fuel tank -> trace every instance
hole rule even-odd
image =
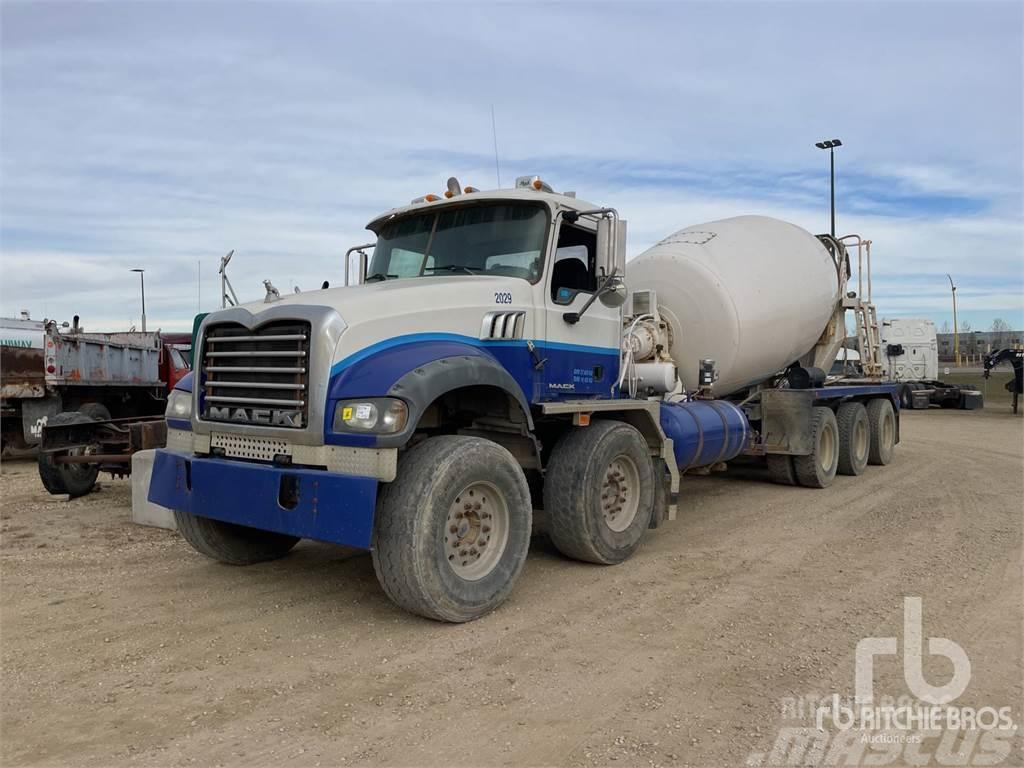
[[[709,465],[735,458],[743,449],[749,437],[749,425],[743,411],[731,402],[722,400],[696,400],[680,403],[662,402],[660,409],[660,423],[666,435],[673,440],[673,448],[676,461],[680,470]]]
[[[771,217],[743,216],[688,227],[666,238],[626,264],[628,289],[656,290],[659,310],[672,332],[671,354],[687,391],[696,389],[699,360],[714,358],[719,377],[714,387],[715,395],[724,396],[766,379],[809,352],[826,328],[840,298],[840,279],[831,254],[814,235],[792,224]]]

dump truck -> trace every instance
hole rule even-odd
[[[38,452],[42,482],[51,493],[80,495],[92,489],[98,464],[105,464],[125,475],[131,450],[162,445],[167,394],[190,370],[183,353],[191,340],[190,335],[133,332],[97,333],[85,332],[77,315],[72,322],[59,325],[53,320],[36,321],[24,314],[23,318],[0,318],[0,415],[5,456]]]
[[[535,509],[554,545],[568,558],[611,566],[631,558],[648,532],[676,518],[683,474],[722,470],[739,457],[765,464],[769,478],[790,485],[827,489],[838,473],[855,477],[892,462],[900,434],[896,386],[879,378],[827,386],[825,374],[844,339],[848,312],[869,330],[873,309],[847,287],[852,271],[846,242],[767,217],[743,216],[681,229],[626,263],[626,223],[612,207],[589,204],[532,176],[518,178],[514,188],[480,191],[449,179],[446,193],[425,195],[370,221],[376,245],[352,249],[354,284],[234,306],[202,317],[194,349],[195,370],[168,398],[166,447],[155,455],[148,500],[173,510],[180,533],[198,552],[226,564],[245,565],[283,556],[303,537],[369,550],[383,592],[405,610],[437,621],[464,622],[491,612],[509,596],[526,560]]]

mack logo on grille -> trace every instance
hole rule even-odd
[[[206,329],[200,345],[202,365],[200,373],[201,389],[200,399],[204,404],[202,419],[213,421],[291,429],[305,429],[309,421],[309,402],[308,389],[311,328],[309,322],[298,320],[277,320],[252,329],[237,323],[217,323]]]
[[[208,417],[212,419],[262,425],[298,428],[302,428],[302,411],[258,408],[224,407],[209,406]]]

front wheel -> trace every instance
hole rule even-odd
[[[298,543],[299,538],[279,533],[261,530],[198,516],[179,511],[174,511],[178,531],[193,548],[205,556],[226,564],[241,566],[277,559],[288,553]]]
[[[532,526],[532,508],[526,476],[508,450],[494,442],[476,437],[439,435],[409,449],[399,462],[397,479],[382,489],[377,510],[372,556],[375,572],[385,593],[404,610],[432,619],[457,623],[473,620],[495,609],[509,596],[526,560]]]
[[[51,462],[59,455],[69,457],[85,456],[96,453],[96,445],[87,445],[48,455],[40,451],[38,455],[38,470],[43,486],[49,493],[58,495],[66,493],[73,498],[88,494],[94,488],[99,472],[99,463],[68,463],[56,464]],[[48,419],[47,426],[58,426],[92,422],[94,420],[84,413],[76,412],[63,412]]]
[[[653,463],[646,440],[633,426],[615,421],[597,421],[586,427],[578,427],[569,432],[554,449],[545,478],[544,491],[544,506],[549,522],[549,532],[555,546],[568,557],[587,562],[609,565],[622,562],[634,553],[650,523],[655,504]]]

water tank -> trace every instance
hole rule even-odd
[[[670,326],[673,338],[670,353],[688,390],[696,389],[699,360],[714,358],[719,375],[713,391],[722,396],[761,381],[803,356],[815,345],[833,313],[841,291],[832,255],[814,235],[792,224],[763,216],[742,216],[689,227],[669,236],[626,264],[626,274],[629,290],[647,289],[656,291],[660,313]]]

